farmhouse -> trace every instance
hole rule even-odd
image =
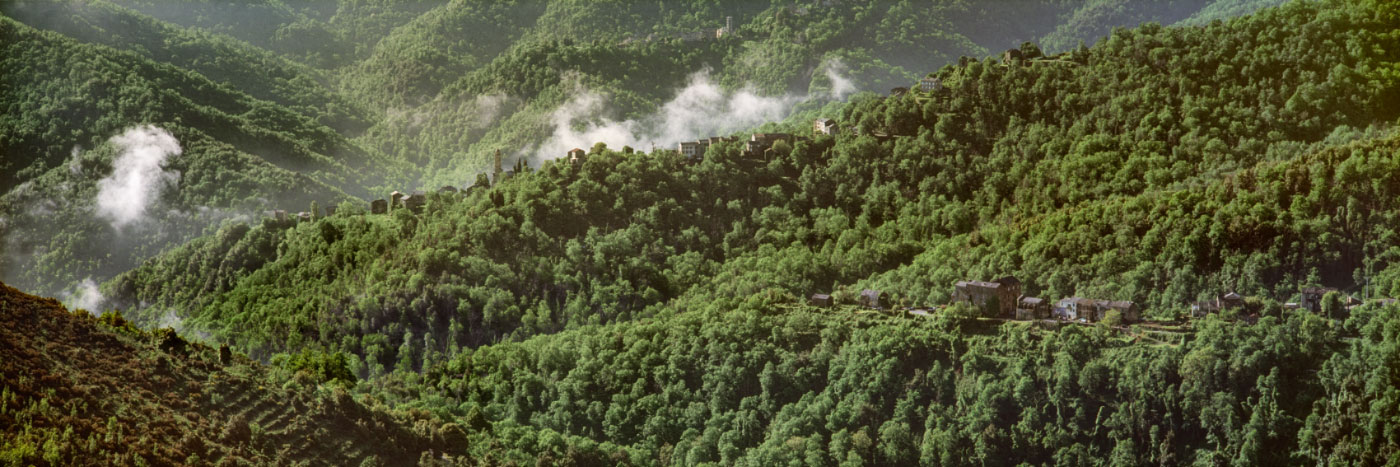
[[[701,140],[699,141],[682,142],[678,144],[678,152],[687,157],[693,157],[702,156],[710,144],[710,140]]]
[[[745,154],[751,156],[761,155],[775,143],[778,141],[786,141],[791,142],[793,138],[792,135],[783,133],[755,133],[746,144],[745,149]]]
[[[925,77],[920,81],[919,88],[921,92],[934,92],[942,90],[943,87],[940,79],[936,77]]]
[[[1070,320],[1084,319],[1092,321],[1095,315],[1097,306],[1094,300],[1077,297],[1069,297],[1060,300],[1060,301],[1053,311],[1054,316],[1061,319]]]
[[[878,290],[866,289],[861,292],[859,299],[859,305],[870,308],[879,309],[881,306],[880,302],[882,293]]]
[[[1200,318],[1220,311],[1220,307],[1218,301],[1210,300],[1205,301],[1198,301],[1191,305],[1191,313],[1193,317]]]
[[[1010,275],[993,282],[971,281],[960,281],[955,284],[953,300],[957,302],[966,302],[976,307],[984,313],[1008,318],[1015,317],[1021,289],[1021,282]]]
[[[1009,49],[1003,54],[1002,61],[1005,64],[1012,64],[1021,61],[1023,58],[1023,53],[1018,49]]]
[[[1229,292],[1218,297],[1218,302],[1221,309],[1240,308],[1244,307],[1244,300],[1242,296],[1234,292]]]
[[[1119,312],[1122,320],[1125,324],[1138,322],[1140,317],[1140,313],[1138,308],[1133,301],[1108,301],[1103,311],[1104,315],[1110,310],[1115,310]]]
[[[421,213],[423,207],[426,203],[426,194],[422,191],[416,191],[411,195],[404,199],[404,206],[415,213]]]
[[[1015,319],[1024,320],[1045,319],[1050,317],[1050,312],[1049,303],[1042,299],[1036,297],[1022,296],[1017,303]]]
[[[1336,292],[1338,289],[1327,287],[1304,287],[1301,291],[1301,299],[1299,304],[1301,308],[1306,309],[1314,313],[1321,313],[1322,298],[1329,292]]]
[[[809,298],[809,303],[811,306],[822,307],[830,307],[833,303],[832,297],[828,294],[814,294]]]

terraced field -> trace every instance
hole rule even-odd
[[[356,465],[367,460],[387,463],[416,462],[424,456],[459,461],[446,446],[465,447],[466,433],[455,424],[443,423],[425,413],[390,412],[367,398],[358,399],[342,386],[317,385],[305,377],[262,365],[235,353],[221,360],[219,349],[187,342],[172,333],[137,331],[114,313],[97,319],[81,309],[70,313],[55,300],[27,295],[0,283],[0,387],[0,465],[46,462],[115,465],[144,463]]]

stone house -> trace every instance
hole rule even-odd
[[[383,199],[377,199],[372,201],[370,206],[372,214],[383,214],[387,213],[388,209],[388,202]]]
[[[960,281],[955,284],[953,302],[967,302],[987,314],[1007,318],[1015,317],[1021,290],[1021,282],[1012,276],[1007,276],[992,282],[974,281]]]
[[[881,309],[881,303],[880,303],[882,294],[879,290],[865,289],[860,293],[859,300],[859,304],[868,308]]]
[[[1045,319],[1050,317],[1050,310],[1049,303],[1043,299],[1035,297],[1022,296],[1017,303],[1016,314],[1015,318],[1019,320],[1024,320]]]
[[[689,158],[698,157],[702,157],[710,144],[710,140],[701,140],[697,141],[682,142],[678,144],[678,152],[684,156]]]
[[[421,213],[424,205],[426,204],[426,194],[422,191],[414,191],[412,195],[410,195],[404,199],[404,207],[415,213]]]
[[[1105,314],[1110,310],[1115,310],[1119,312],[1124,324],[1137,323],[1140,319],[1140,310],[1133,301],[1109,301],[1101,312]]]
[[[925,92],[934,92],[942,90],[943,87],[940,79],[936,77],[926,77],[920,80],[919,87],[920,91]]]
[[[1240,295],[1234,292],[1229,292],[1218,297],[1218,301],[1221,309],[1238,308],[1244,307],[1244,298]]]
[[[816,119],[813,123],[813,130],[814,134],[833,135],[836,131],[836,121],[829,118],[822,118],[820,119]]]
[[[1005,51],[1002,57],[1002,62],[1005,64],[1010,64],[1021,61],[1023,58],[1023,53],[1018,49],[1013,48]]]
[[[786,141],[791,142],[793,138],[792,135],[783,133],[754,133],[745,146],[745,154],[751,156],[763,155],[765,151],[778,141]]]
[[[1220,307],[1218,301],[1210,300],[1198,301],[1191,305],[1191,313],[1194,318],[1201,318],[1220,311]]]
[[[809,300],[809,305],[817,307],[829,307],[833,305],[832,297],[828,294],[813,294]]]
[[[1060,300],[1053,312],[1055,316],[1060,319],[1071,320],[1083,319],[1092,321],[1096,315],[1097,305],[1095,301],[1090,299],[1077,297],[1069,297]]]
[[[1304,287],[1301,291],[1301,299],[1299,304],[1301,308],[1308,310],[1314,313],[1321,313],[1322,299],[1328,292],[1336,292],[1337,289],[1329,287]]]

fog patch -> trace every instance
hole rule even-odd
[[[98,215],[109,221],[114,228],[119,230],[144,218],[147,210],[164,188],[178,183],[180,175],[177,171],[166,171],[162,166],[170,156],[179,156],[182,152],[177,140],[167,131],[153,126],[145,125],[129,129],[109,140],[120,152],[114,161],[112,174],[98,181],[99,190],[96,201]]]
[[[808,100],[812,97],[794,94],[776,96],[764,96],[749,88],[731,92],[724,90],[711,79],[708,70],[691,75],[687,85],[654,113],[643,118],[620,121],[597,117],[608,109],[606,96],[593,92],[582,92],[551,114],[550,122],[554,128],[552,136],[536,150],[531,165],[537,165],[544,160],[562,157],[572,148],[586,149],[600,141],[614,147],[629,146],[641,149],[674,147],[677,143],[705,137],[725,135],[785,118],[796,103]]]
[[[824,62],[820,68],[821,72],[826,76],[830,83],[831,87],[829,97],[833,100],[843,100],[848,96],[857,90],[855,83],[849,78],[845,76],[847,69],[846,65],[839,59],[833,58]]]
[[[70,154],[70,159],[68,163],[69,174],[76,177],[83,174],[83,170],[81,158],[82,150],[81,146],[76,145],[72,147]]]
[[[510,98],[503,94],[489,94],[487,95],[479,95],[471,102],[472,110],[473,122],[477,128],[485,128],[494,123],[502,114],[507,104],[512,102]]]
[[[71,310],[82,309],[86,310],[94,316],[100,314],[100,308],[104,301],[104,296],[100,291],[96,282],[89,277],[69,288],[69,290],[64,292],[62,302]]]
[[[184,319],[179,316],[175,310],[171,309],[165,309],[159,316],[155,324],[155,329],[159,329],[170,328],[187,340],[192,338],[202,341],[210,341],[211,335],[207,332],[187,325]]]

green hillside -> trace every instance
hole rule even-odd
[[[7,88],[2,98],[8,111],[0,120],[0,189],[0,236],[4,237],[0,276],[26,289],[53,293],[87,278],[106,279],[229,218],[260,216],[268,209],[305,210],[312,201],[329,204],[369,193],[368,188],[404,175],[403,166],[363,148],[329,126],[364,126],[348,110],[303,74],[295,76],[221,74],[220,70],[258,70],[256,58],[236,47],[144,47],[137,43],[109,40],[119,50],[0,18]],[[113,163],[123,152],[113,141],[132,129],[149,125],[171,134],[182,150],[159,168],[177,181],[149,188],[155,191],[146,219],[127,230],[109,224],[94,213],[100,180],[113,176]],[[122,21],[122,31],[151,31],[153,44],[169,44],[200,39],[149,23]],[[89,27],[73,34],[112,38],[92,22],[74,23],[62,27]],[[9,4],[4,12],[37,13],[29,4]],[[269,55],[261,58],[287,66],[283,70],[294,75],[295,67]],[[100,5],[81,13],[102,16]],[[200,72],[175,66],[171,62],[190,64]],[[62,15],[38,14],[56,23]],[[261,99],[242,90],[261,90]]]
[[[1395,219],[1392,173],[1394,88],[1366,73],[1393,65],[1394,56],[1349,53],[1341,44],[1379,41],[1387,26],[1356,10],[1296,4],[1228,25],[1180,29],[1151,26],[1118,34],[1094,48],[1013,63],[975,61],[938,70],[946,89],[896,98],[860,97],[834,115],[847,129],[894,135],[884,139],[846,134],[802,140],[767,159],[741,155],[738,142],[713,146],[702,163],[690,164],[673,152],[631,153],[598,147],[580,166],[550,162],[496,187],[461,195],[432,194],[423,214],[363,215],[365,204],[313,224],[233,227],[144,265],[111,285],[125,303],[181,308],[216,331],[230,322],[261,324],[227,337],[286,351],[306,336],[362,354],[370,339],[391,336],[382,365],[393,366],[400,335],[428,333],[442,351],[452,342],[468,348],[518,333],[532,334],[584,324],[649,316],[651,307],[696,289],[707,296],[742,297],[771,287],[793,294],[872,286],[897,292],[907,305],[946,304],[954,280],[1012,274],[1025,278],[1031,294],[1108,296],[1140,302],[1162,318],[1173,315],[1198,298],[1234,290],[1290,302],[1302,283],[1349,286],[1367,270],[1374,290],[1399,293],[1383,258],[1396,246],[1386,230]],[[1239,54],[1277,53],[1233,72]],[[1350,181],[1367,173],[1371,184]]]
[[[0,281],[83,308],[122,311],[94,319],[56,311],[5,336],[26,357],[0,401],[0,418],[23,426],[0,439],[0,458],[19,463],[82,453],[98,463],[278,463],[630,465],[1385,464],[1398,456],[1396,354],[1400,286],[1400,54],[1400,9],[1384,1],[905,1],[523,2],[78,0],[11,2],[0,8],[0,243]],[[108,385],[132,378],[151,394],[72,393],[90,406],[118,397],[64,435],[62,414],[40,405],[34,378],[81,380],[56,356],[106,351],[159,371],[95,376]],[[124,452],[102,420],[135,410],[149,415],[122,427],[155,432]],[[247,406],[260,441],[230,442],[221,425]],[[28,337],[100,322],[101,343],[67,335],[50,346]],[[51,309],[54,303],[8,289],[10,310]],[[158,373],[169,369],[196,402],[175,402]],[[194,343],[180,356],[153,347],[177,334]],[[250,360],[215,364],[219,344],[231,345]],[[231,387],[206,382],[222,371],[242,377]],[[689,157],[676,144],[699,139],[708,145]],[[814,131],[816,119],[832,119],[831,132]],[[1004,288],[985,301],[976,287]]]
[[[183,340],[171,330],[144,332],[133,328],[116,313],[95,317],[84,310],[66,311],[57,301],[31,296],[0,283],[0,319],[7,323],[0,332],[5,358],[0,360],[0,462],[8,465],[267,464],[276,462],[333,465],[426,457],[433,451],[445,455],[463,452],[466,431],[454,424],[429,423],[429,414],[391,411],[372,400],[346,392],[355,381],[324,381],[315,372],[269,368],[238,354]]]
[[[1306,312],[1285,312],[1249,325],[1208,318],[1181,344],[1140,337],[1128,339],[1104,327],[1066,326],[1057,331],[1038,330],[1025,322],[994,327],[951,319],[862,314],[855,306],[824,309],[780,304],[790,299],[775,296],[768,299],[683,301],[676,306],[686,311],[667,318],[584,329],[466,352],[425,374],[414,406],[435,407],[463,420],[484,413],[495,435],[512,441],[504,446],[521,457],[568,462],[558,444],[616,444],[639,464],[972,465],[1019,462],[1052,465],[1237,463],[1247,465],[1303,465],[1321,461],[1362,464],[1387,462],[1399,453],[1393,427],[1400,308],[1360,310],[1338,328]]]
[[[981,56],[1051,33],[1064,40],[1092,39],[1115,25],[1154,20],[1169,22],[1195,11],[1245,12],[1239,5],[1174,4],[1149,8],[1134,4],[1114,4],[1129,15],[1086,14],[1099,3],[1057,2],[1002,3],[948,2],[925,8],[906,2],[877,1],[809,4],[735,2],[658,4],[567,2],[221,2],[116,0],[23,0],[3,4],[8,82],[0,143],[0,236],[5,237],[0,277],[31,291],[73,295],[85,279],[100,282],[231,218],[246,222],[276,208],[294,213],[391,190],[470,184],[500,150],[510,164],[522,159],[536,165],[571,146],[589,146],[594,141],[556,138],[560,131],[597,124],[640,133],[633,145],[672,145],[681,139],[703,137],[692,121],[664,122],[663,110],[688,105],[686,89],[719,90],[705,105],[740,105],[751,92],[783,109],[798,100],[810,112],[860,89],[881,91],[910,84],[926,71],[966,56]],[[171,132],[186,151],[162,168],[183,178],[160,196],[150,224],[164,227],[112,243],[94,240],[123,234],[93,220],[87,199],[113,157],[102,147],[124,132],[144,124]],[[719,134],[742,131],[778,116],[734,110],[748,119],[710,117]],[[568,110],[589,105],[588,117],[561,120]],[[81,158],[95,170],[72,173]]]

